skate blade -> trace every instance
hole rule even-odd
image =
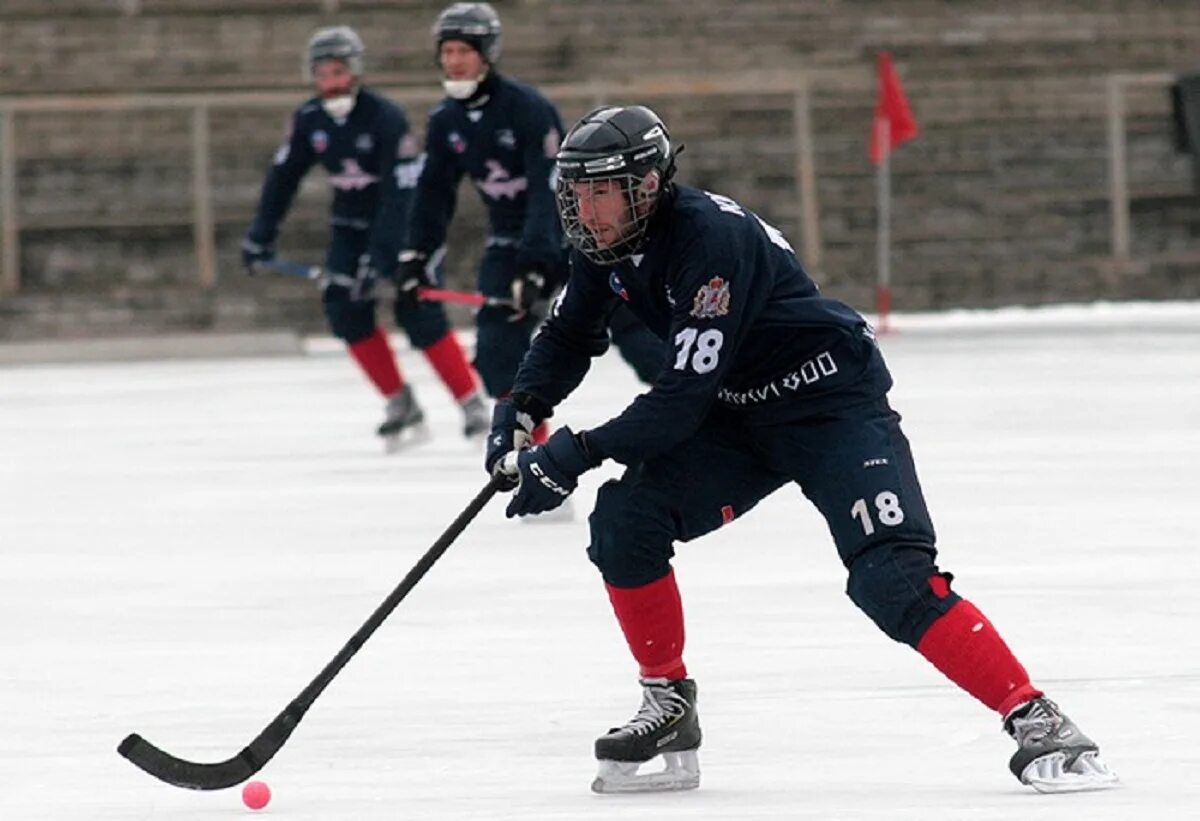
[[[1069,767],[1064,767],[1066,755],[1060,752],[1046,755],[1032,761],[1022,773],[1020,780],[1040,793],[1053,794],[1092,791],[1112,788],[1119,785],[1119,779],[1106,765],[1096,751],[1082,753]]]
[[[667,768],[659,772],[638,773],[638,767],[651,762],[624,762],[605,760],[599,761],[599,771],[591,786],[593,792],[603,794],[658,792],[689,790],[699,788],[700,776],[697,751],[693,750],[662,754]]]
[[[394,433],[383,435],[385,453],[389,455],[398,453],[428,442],[432,440],[432,433],[424,422],[401,429]]]

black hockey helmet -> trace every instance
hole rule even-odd
[[[316,65],[324,60],[335,59],[343,61],[355,77],[361,77],[364,70],[365,47],[363,41],[354,29],[349,26],[343,25],[321,29],[314,33],[308,43],[306,51],[306,80],[310,78]]]
[[[500,57],[502,32],[500,18],[489,2],[456,2],[445,8],[439,15],[434,25],[435,47],[439,53],[442,43],[448,40],[457,40],[465,42],[479,52],[489,64],[495,65]]]
[[[572,245],[593,261],[605,265],[615,264],[636,252],[644,242],[650,219],[674,174],[677,148],[672,145],[666,126],[655,112],[645,106],[609,106],[597,109],[584,116],[567,134],[557,155],[558,180],[556,184],[558,207],[565,234]],[[629,219],[619,243],[601,247],[596,237],[581,221],[579,209],[580,191],[588,191],[584,183],[615,182],[626,195]]]

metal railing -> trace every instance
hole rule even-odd
[[[38,113],[124,113],[158,110],[190,111],[190,159],[191,199],[190,214],[198,283],[208,289],[217,283],[216,226],[211,182],[212,138],[211,114],[214,110],[257,107],[286,109],[298,103],[296,92],[267,91],[170,94],[160,93],[53,96],[0,99],[0,294],[13,295],[21,290],[21,207],[18,183],[17,117]],[[600,105],[609,100],[643,100],[648,98],[741,95],[780,95],[790,98],[794,155],[795,198],[798,203],[802,256],[811,271],[820,270],[821,249],[811,117],[810,76],[804,73],[745,74],[732,78],[654,78],[626,84],[602,82],[542,86],[543,94],[557,103],[578,102]],[[407,105],[435,103],[442,96],[438,89],[382,86],[377,89]],[[104,227],[97,219],[94,227]]]
[[[1126,98],[1128,89],[1142,87],[1166,87],[1175,80],[1175,75],[1164,72],[1152,73],[1116,73],[1106,76],[1106,116],[1109,181],[1110,249],[1113,262],[1125,263],[1131,260],[1132,237],[1127,142],[1127,113]]]
[[[309,0],[314,11],[329,14],[337,13],[342,10],[341,0]],[[141,13],[142,0],[117,0],[117,11],[127,16],[135,16]]]

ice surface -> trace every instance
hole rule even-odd
[[[609,468],[582,479],[576,523],[533,526],[507,521],[495,500],[327,690],[262,777],[275,792],[266,816],[281,819],[955,819],[1185,819],[1200,813],[1200,305],[1177,304],[899,318],[883,343],[940,539],[942,564],[997,625],[1039,683],[1097,741],[1126,786],[1109,793],[1042,797],[1019,785],[1005,767],[1012,747],[995,716],[949,684],[914,652],[883,637],[843,594],[844,578],[823,522],[798,492],[787,488],[730,527],[680,549],[676,564],[689,622],[688,664],[700,687],[703,786],[691,794],[604,797],[591,794],[593,738],[637,708],[636,674],[587,556],[584,514]],[[0,819],[218,819],[244,814],[237,790],[199,794],[160,784],[116,755],[115,745],[132,730],[184,758],[215,762],[237,753],[326,663],[485,481],[479,453],[459,436],[460,417],[420,357],[403,354],[437,439],[401,456],[384,457],[372,433],[382,407],[336,344],[320,343],[304,358],[8,368],[0,377]],[[639,386],[612,354],[601,360],[558,417],[580,429],[618,412]]]

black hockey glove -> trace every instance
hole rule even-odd
[[[575,489],[580,475],[598,464],[588,452],[582,437],[575,434],[565,426],[555,431],[545,444],[519,451],[516,458],[519,477],[518,488],[506,509],[506,516],[510,518],[550,511],[560,506]]]
[[[491,429],[488,437],[485,458],[485,470],[490,476],[505,477],[499,488],[506,491],[515,488],[519,482],[515,463],[507,464],[505,458],[511,452],[522,450],[528,446],[536,422],[530,414],[517,409],[511,400],[505,399],[496,403],[493,411]]]
[[[396,285],[396,301],[398,306],[409,308],[416,308],[420,301],[419,288],[432,286],[427,268],[428,262],[428,256],[421,252],[406,250],[399,254],[399,260],[394,277]]]
[[[257,273],[257,267],[259,263],[267,262],[274,259],[276,255],[274,241],[257,241],[248,234],[241,240],[241,256],[243,265],[248,275],[252,276]]]
[[[513,280],[511,286],[515,314],[508,320],[514,322],[522,320],[529,312],[537,302],[544,298],[547,280],[545,274],[539,266],[532,266],[521,271]]]

